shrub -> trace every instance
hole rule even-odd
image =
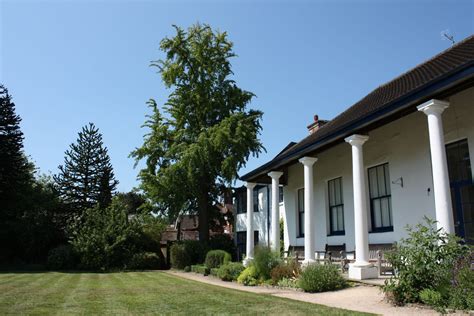
[[[448,306],[451,308],[465,310],[474,310],[474,272],[471,268],[471,263],[474,258],[472,258],[472,251],[471,254],[461,259],[455,267],[453,281],[453,285],[449,292]]]
[[[162,262],[160,258],[156,253],[150,252],[141,252],[139,253],[134,254],[130,260],[128,268],[131,269],[158,269],[162,266]]]
[[[295,260],[290,260],[290,258],[288,262],[282,262],[272,269],[270,273],[271,278],[272,282],[273,285],[277,285],[279,281],[283,279],[283,278],[290,279],[294,279],[298,277],[301,271],[300,267],[297,261]]]
[[[231,261],[231,255],[225,251],[223,250],[212,250],[207,253],[205,260],[205,263],[207,267],[212,268],[217,268],[221,266],[223,264],[225,264]]]
[[[76,264],[76,256],[73,249],[71,245],[62,245],[57,247],[50,250],[48,254],[47,263],[48,268],[52,270],[58,270],[73,269]]]
[[[198,241],[187,240],[172,244],[170,251],[170,257],[171,265],[175,268],[180,269],[184,269],[184,267],[203,263],[207,251],[207,247],[202,243]]]
[[[298,284],[298,280],[294,278],[282,278],[282,279],[278,281],[277,285],[281,287],[294,288],[299,288]]]
[[[256,246],[255,249],[254,257],[250,264],[250,265],[255,267],[255,269],[258,279],[265,280],[270,279],[270,274],[271,270],[275,267],[281,262],[280,255],[278,252],[273,252],[269,247],[263,246]]]
[[[172,267],[179,269],[183,269],[187,266],[191,266],[191,261],[189,257],[187,256],[186,251],[184,244],[179,243],[175,243],[171,246],[170,251],[170,260]]]
[[[256,286],[258,283],[258,274],[257,274],[255,266],[249,266],[243,270],[237,279],[238,283],[248,286]]]
[[[132,255],[138,252],[136,241],[140,239],[141,235],[141,228],[138,221],[132,220],[129,221],[127,213],[113,205],[104,209],[97,208],[86,210],[81,221],[77,223],[73,232],[72,244],[80,259],[80,264],[82,268],[98,270],[106,270],[112,268],[124,268],[128,263]]]
[[[218,269],[218,273],[217,275],[221,280],[226,281],[237,281],[237,280],[239,276],[245,268],[244,267],[242,263],[238,262],[230,262],[228,263],[223,265]]]
[[[210,270],[207,266],[203,265],[192,265],[191,267],[191,271],[196,273],[203,274],[205,276],[209,275],[210,274]]]
[[[420,296],[424,289],[435,290],[443,296],[443,301],[447,301],[446,296],[451,292],[453,271],[455,266],[459,259],[466,256],[468,251],[468,247],[460,244],[460,239],[454,235],[446,234],[436,228],[436,222],[425,217],[426,224],[418,224],[414,227],[407,227],[408,234],[408,238],[401,240],[395,250],[387,254],[387,258],[396,272],[395,276],[385,282],[384,290],[388,298],[395,304],[401,304],[422,301]],[[424,299],[431,301],[435,298],[434,293],[428,291],[424,293]]]
[[[210,271],[210,275],[215,276],[213,277],[218,277],[218,274],[219,268],[211,268]]]
[[[209,238],[209,249],[214,250],[223,250],[227,252],[231,255],[233,259],[236,259],[236,249],[234,241],[230,235],[226,234],[218,234],[220,235],[215,235]]]
[[[184,272],[191,272],[191,267],[190,266],[186,266],[184,269]]]
[[[298,285],[306,292],[318,292],[331,291],[341,289],[346,286],[346,282],[335,265],[329,264],[325,265],[319,264],[312,264],[304,268],[300,276]]]
[[[425,304],[439,308],[442,308],[442,306],[445,306],[442,295],[441,293],[435,290],[431,289],[423,289],[419,294],[419,295],[421,302],[425,303]]]

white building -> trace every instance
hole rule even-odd
[[[347,251],[356,250],[356,260],[349,268],[349,276],[356,279],[370,278],[377,275],[376,269],[369,261],[369,245],[393,243],[406,235],[405,225],[421,222],[424,216],[436,219],[439,227],[450,233],[456,233],[470,243],[474,243],[474,188],[471,167],[474,156],[474,35],[376,89],[328,123],[316,120],[310,127],[310,135],[286,149],[271,161],[241,177],[250,189],[257,184],[271,184],[275,188],[283,184],[285,218],[285,246],[304,246],[305,264],[315,260],[315,250],[323,250],[326,245],[345,245]],[[271,237],[270,244],[277,243]]]
[[[271,189],[271,185],[256,185],[253,189],[253,223],[254,239],[253,244],[255,245],[259,244],[263,245],[270,246],[271,218],[272,220],[271,205],[271,200],[272,194]],[[247,191],[246,187],[236,188],[234,195],[235,223],[235,240],[237,248],[237,254],[240,261],[246,253],[247,225]],[[278,203],[280,211],[280,219],[284,211],[283,196],[283,188],[280,185],[278,195]]]

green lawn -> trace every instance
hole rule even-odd
[[[204,314],[291,314],[357,315],[358,313],[264,295],[232,290],[183,279],[160,272],[95,273],[66,273],[48,272],[46,273],[0,273],[0,315],[13,314],[160,314],[185,314],[189,315]]]

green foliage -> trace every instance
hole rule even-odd
[[[34,165],[29,162],[23,150],[23,134],[20,128],[21,118],[15,112],[15,105],[12,101],[12,97],[4,86],[0,84],[0,250],[0,262],[4,263],[18,261],[29,263],[45,263],[49,250],[64,242],[63,236],[59,230],[59,219],[56,214],[59,209],[56,196],[38,180],[35,179]]]
[[[186,266],[185,268],[184,266],[184,272],[191,272],[191,267],[190,266]]]
[[[2,212],[0,212],[0,224],[15,218],[19,199],[23,197],[23,195],[30,185],[32,180],[31,167],[23,151],[23,134],[20,128],[21,117],[15,113],[15,106],[7,89],[2,85],[0,85],[0,204],[2,208]]]
[[[436,222],[425,217],[426,224],[418,224],[414,227],[407,227],[409,237],[400,241],[395,250],[386,256],[396,272],[396,276],[390,279],[385,282],[384,290],[391,301],[396,304],[401,304],[420,301],[420,294],[423,290],[428,289],[434,290],[444,295],[443,293],[449,293],[449,288],[451,285],[453,270],[457,261],[461,258],[466,256],[468,251],[468,247],[461,244],[459,238],[453,235],[446,234],[436,228]]]
[[[82,222],[73,233],[72,245],[80,258],[80,263],[82,268],[98,270],[107,270],[111,268],[121,268],[125,267],[128,261],[134,254],[138,252],[135,242],[141,239],[141,231],[138,221],[134,220],[129,221],[128,216],[125,211],[112,206],[105,209],[94,208],[87,210],[84,214]]]
[[[258,275],[255,266],[251,265],[243,270],[238,277],[237,280],[238,283],[248,286],[254,286],[258,285],[259,281],[258,280]]]
[[[233,259],[234,258],[236,254],[236,250],[234,241],[230,235],[226,234],[218,234],[211,237],[210,237],[208,245],[209,245],[209,249],[213,250],[217,250],[217,249],[226,251],[227,252],[232,255]]]
[[[453,276],[453,282],[452,282],[448,292],[448,307],[455,309],[462,310],[474,310],[474,272],[471,268],[471,262],[474,261],[472,249],[471,248],[470,254],[459,260],[455,266]]]
[[[228,263],[223,265],[219,267],[217,276],[222,280],[225,281],[237,281],[237,279],[244,269],[245,269],[242,263],[238,262],[230,262]]]
[[[281,261],[280,254],[272,251],[269,247],[265,246],[257,245],[254,250],[254,257],[250,264],[250,265],[255,267],[256,272],[259,279],[263,280],[267,280],[271,278],[270,274],[273,268],[277,266]]]
[[[76,262],[77,262],[76,255],[71,245],[62,245],[57,247],[50,250],[48,255],[47,262],[48,269],[53,270],[66,270],[75,268]]]
[[[145,135],[143,145],[130,153],[137,161],[146,160],[146,167],[140,171],[141,188],[152,201],[157,204],[161,213],[173,219],[184,211],[193,212],[197,211],[199,215],[200,240],[207,241],[209,233],[209,224],[212,220],[213,205],[222,191],[222,187],[236,179],[238,170],[245,164],[251,154],[256,155],[264,148],[257,136],[260,134],[262,111],[246,110],[254,95],[250,92],[240,89],[231,78],[232,74],[230,59],[235,56],[232,43],[228,39],[226,33],[215,32],[207,25],[196,24],[186,31],[175,26],[176,36],[162,40],[160,47],[166,58],[152,63],[158,70],[166,87],[171,89],[168,99],[160,111],[156,102],[151,99],[148,103],[152,111],[144,125],[150,131]]]
[[[321,265],[323,264],[310,264],[302,270],[299,279],[298,285],[306,292],[317,292],[332,291],[341,289],[347,286],[345,279],[344,279],[336,266],[331,264]]]
[[[59,174],[54,176],[54,179],[61,197],[70,206],[71,210],[70,218],[76,220],[81,217],[83,212],[87,209],[93,208],[97,206],[104,208],[110,205],[112,199],[112,195],[118,183],[114,178],[114,174],[107,148],[103,144],[102,136],[94,124],[90,123],[84,126],[78,136],[76,143],[71,144],[69,149],[65,153],[65,158],[64,165],[59,166]]]
[[[191,267],[191,271],[196,273],[203,274],[205,276],[209,275],[210,273],[210,268],[204,265],[200,265],[202,264],[198,265],[192,265]]]
[[[222,265],[227,263],[231,261],[231,255],[225,251],[223,250],[212,250],[207,253],[205,260],[205,263],[207,267],[212,268],[218,268]]]
[[[299,288],[298,281],[298,279],[292,278],[282,278],[282,279],[278,281],[277,285],[280,287],[291,288]]]
[[[420,300],[425,304],[435,307],[439,309],[446,305],[442,294],[439,292],[435,290],[431,289],[424,289],[420,291],[419,296]]]
[[[163,266],[163,260],[159,257],[157,253],[151,252],[138,252],[133,255],[128,263],[127,269],[140,270],[145,270],[158,269]]]
[[[123,193],[121,192],[116,194],[113,198],[113,202],[120,204],[120,207],[126,211],[130,215],[134,215],[144,213],[149,213],[148,205],[144,196],[141,194],[134,191]]]
[[[170,252],[170,259],[172,267],[179,269],[184,269],[185,266],[189,266],[203,263],[208,249],[206,245],[198,241],[190,240],[184,240],[186,241],[175,242],[171,247]]]
[[[300,266],[296,260],[292,259],[288,259],[288,262],[282,262],[280,263],[271,270],[270,275],[272,282],[273,285],[277,285],[280,280],[285,279],[297,279],[301,272],[301,270]]]
[[[213,277],[218,277],[218,274],[219,268],[211,268],[210,271],[210,275],[215,276]]]

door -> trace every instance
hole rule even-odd
[[[471,165],[468,144],[466,139],[446,145],[446,150],[453,208],[455,230],[456,234],[465,240],[468,244],[474,244],[474,184],[472,178]]]

